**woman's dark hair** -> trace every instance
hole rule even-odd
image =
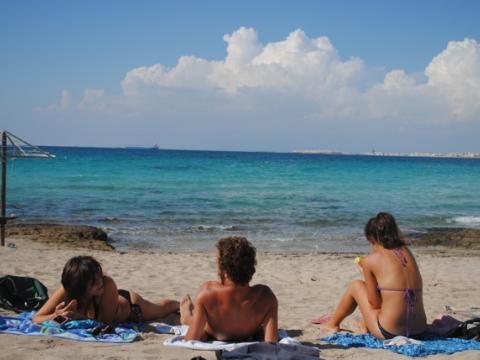
[[[387,249],[393,249],[398,248],[405,245],[402,235],[396,223],[395,218],[391,214],[384,212],[379,212],[376,217],[370,218],[365,227],[364,232],[367,239],[372,239],[376,242],[380,244]]]
[[[256,250],[248,240],[243,237],[233,236],[220,239],[216,245],[219,253],[218,262],[219,270],[226,273],[233,282],[240,285],[244,285],[249,283],[255,271],[256,259]]]
[[[63,269],[61,282],[69,298],[72,299],[81,300],[85,295],[89,286],[91,286],[95,281],[97,273],[102,273],[102,268],[99,262],[90,256],[77,256],[70,259],[66,264]]]

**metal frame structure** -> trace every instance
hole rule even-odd
[[[1,134],[2,149],[1,154],[2,167],[1,188],[1,202],[0,225],[0,232],[1,246],[5,246],[5,230],[7,222],[8,221],[16,218],[16,216],[6,216],[6,197],[7,175],[7,158],[54,158],[55,156],[35,146],[4,130]]]

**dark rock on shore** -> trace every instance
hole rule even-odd
[[[113,246],[108,243],[108,238],[107,233],[100,229],[92,226],[55,224],[41,223],[36,224],[20,223],[11,223],[6,226],[6,234],[7,238],[12,237],[20,237],[51,244],[65,245],[71,247],[79,247],[100,250],[114,250]]]
[[[462,228],[429,228],[423,233],[413,233],[405,234],[412,244],[419,247],[442,246],[442,247],[459,248],[476,250],[480,250],[480,229]]]

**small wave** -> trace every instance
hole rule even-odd
[[[340,203],[340,200],[332,198],[319,195],[316,196],[308,197],[307,196],[306,201],[314,203],[318,203],[327,204],[324,206],[334,206],[330,204],[336,204]]]
[[[345,223],[345,221],[341,219],[311,219],[307,220],[304,220],[296,222],[301,225],[307,226],[324,227],[337,226]]]
[[[192,165],[156,165],[151,167],[153,168],[151,169],[159,170],[178,171],[182,171],[195,170],[202,169],[201,167]]]
[[[122,221],[118,218],[113,216],[107,216],[99,219],[99,221],[109,223],[119,223]]]
[[[418,229],[406,227],[402,232],[406,233],[407,234],[426,234],[429,232],[427,231],[422,229]]]
[[[237,231],[241,230],[241,227],[233,225],[228,226],[220,225],[199,225],[197,226],[193,226],[190,228],[192,231],[205,232],[228,231]]]
[[[112,227],[104,226],[103,226],[100,228],[108,234],[112,233],[112,232],[116,231],[116,229]]]
[[[453,218],[453,222],[459,223],[467,225],[480,225],[480,217],[478,216],[461,216]]]
[[[275,242],[279,242],[283,243],[287,242],[291,242],[295,241],[295,239],[288,237],[289,238],[277,237],[272,237],[269,241]]]
[[[24,209],[26,206],[22,204],[18,204],[12,203],[14,204],[9,204],[9,206],[10,208],[19,210],[20,209]]]

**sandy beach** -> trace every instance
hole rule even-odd
[[[163,253],[143,251],[120,252],[70,248],[60,245],[47,244],[19,238],[6,241],[15,244],[15,248],[5,247],[0,249],[0,273],[36,277],[48,287],[50,295],[59,285],[61,270],[65,262],[72,256],[82,254],[94,255],[102,264],[105,272],[114,278],[120,288],[135,290],[151,300],[167,297],[177,299],[188,293],[194,295],[202,282],[209,279],[215,279],[216,273],[213,251],[204,253]],[[406,357],[381,350],[373,350],[357,348],[344,349],[320,341],[321,333],[317,327],[310,324],[310,318],[330,312],[349,281],[359,277],[353,262],[354,254],[314,253],[262,253],[258,254],[258,267],[252,283],[266,283],[273,289],[279,300],[279,326],[288,331],[289,335],[307,344],[319,346],[321,358],[330,359],[400,359]],[[79,359],[96,358],[115,359],[188,359],[200,355],[207,359],[215,359],[215,353],[165,347],[162,342],[169,336],[150,333],[141,333],[141,340],[131,344],[121,345],[91,344],[45,337],[31,337],[0,334],[1,359],[29,359],[33,358],[56,359],[74,358]],[[442,312],[447,304],[459,309],[480,305],[478,298],[480,285],[480,251],[435,249],[414,250],[424,279],[424,301],[429,321]],[[467,351],[449,357],[457,359],[480,359],[479,352]],[[355,319],[353,315],[344,325],[348,328]],[[448,357],[439,355],[428,358],[439,359]],[[8,311],[0,310],[3,315]]]
[[[342,360],[408,359],[395,351],[416,355],[469,348],[476,350],[428,356],[425,360],[480,359],[480,337],[476,334],[480,312],[480,0],[448,1],[221,1],[94,1],[25,0],[0,2],[0,195],[0,243],[0,300],[0,359],[79,360],[168,359],[207,360],[234,357],[239,353],[299,357]],[[30,279],[10,279],[7,275],[34,278],[46,286],[51,301],[39,312],[17,313],[2,307],[40,311],[45,289]],[[188,342],[182,335],[189,339],[268,340],[248,345]],[[243,237],[255,247],[257,265],[252,279],[252,250]],[[192,350],[180,346],[222,348],[223,352]],[[272,344],[278,327],[280,345]]]

